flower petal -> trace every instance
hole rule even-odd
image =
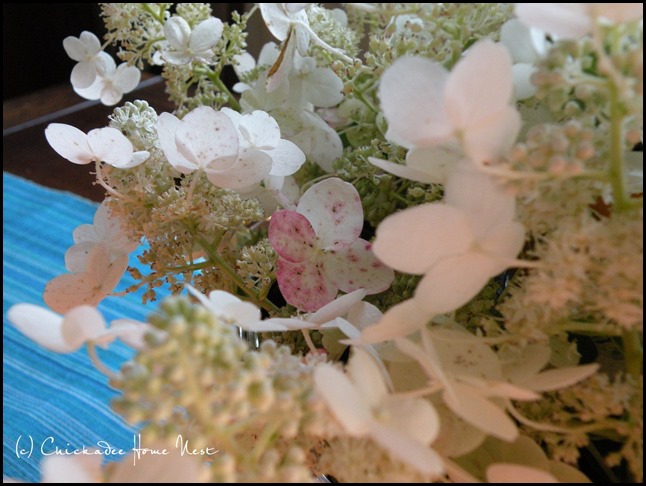
[[[200,106],[186,115],[176,129],[174,136],[178,152],[186,159],[199,167],[217,170],[229,169],[235,164],[238,157],[239,145],[237,130],[231,121],[224,113],[218,112],[207,106]]]
[[[318,165],[325,171],[329,173],[333,173],[333,162],[343,155],[343,144],[337,132],[332,128],[319,116],[313,112],[303,111],[301,114],[301,120],[303,124],[303,129],[288,138],[298,146],[306,155],[308,159],[314,162]]]
[[[66,353],[74,351],[73,347],[63,339],[61,329],[63,318],[57,314],[45,308],[31,304],[22,303],[14,305],[10,308],[7,314],[7,319],[17,328],[30,339],[45,348],[55,352]]]
[[[447,122],[442,101],[448,74],[442,66],[429,60],[418,57],[401,57],[383,73],[379,89],[382,110],[389,124],[386,138],[406,147],[434,145],[452,138],[452,128]]]
[[[503,410],[474,391],[472,387],[459,383],[452,383],[451,394],[446,389],[442,395],[443,399],[448,407],[456,414],[474,426],[491,435],[506,441],[514,441],[518,436],[518,430],[515,424]]]
[[[176,50],[184,52],[187,49],[191,32],[190,26],[186,20],[179,16],[174,16],[168,19],[164,25],[164,35],[170,46]]]
[[[337,178],[330,178],[315,184],[303,194],[296,209],[310,221],[318,240],[317,246],[322,249],[335,250],[349,247],[359,236],[363,227],[363,211],[359,194],[352,184],[343,181]]]
[[[445,204],[432,203],[410,208],[394,214],[383,220],[377,228],[373,251],[380,260],[398,271],[415,274],[422,274],[439,261],[450,256],[462,253],[472,245],[473,237],[469,221],[463,211]]]
[[[358,238],[347,248],[325,254],[322,258],[325,273],[333,284],[344,292],[350,292],[362,288],[370,295],[381,292],[389,288],[395,276],[393,270],[379,261],[371,250],[372,245],[365,240]]]
[[[88,61],[84,61],[76,64],[72,70],[70,80],[73,87],[82,89],[90,87],[96,79],[96,71],[94,65]]]
[[[369,162],[387,172],[401,178],[428,184],[442,181],[433,174],[428,172],[424,169],[413,168],[403,164],[394,163],[386,160],[369,157]]]
[[[149,332],[154,332],[154,328],[145,323],[126,318],[122,319],[113,320],[110,325],[108,332],[111,336],[118,338],[129,346],[135,349],[142,349],[146,346],[145,335]]]
[[[472,126],[490,118],[492,114],[496,113],[510,104],[512,97],[513,85],[511,56],[504,46],[488,40],[482,40],[470,47],[463,58],[453,68],[446,86],[444,103],[447,114],[454,128],[467,133]]]
[[[416,289],[415,298],[421,308],[430,313],[439,314],[450,312],[457,309],[475,297],[491,278],[499,272],[499,263],[494,259],[477,252],[468,252],[461,255],[449,257],[436,264],[426,274]]]
[[[357,391],[365,402],[371,407],[379,406],[388,394],[388,390],[381,370],[374,359],[365,350],[355,347],[347,366],[346,371]]]
[[[199,23],[193,30],[190,35],[189,47],[192,52],[196,53],[200,53],[214,47],[222,36],[223,30],[223,23],[219,18],[211,17]]]
[[[318,310],[325,305],[331,302],[336,297],[338,290],[328,279],[318,264],[312,261],[306,261],[299,263],[292,263],[280,257],[277,261],[277,281],[282,294],[287,302],[302,311],[313,312]]]
[[[191,173],[199,167],[195,162],[189,160],[179,152],[175,139],[175,135],[182,122],[172,114],[168,113],[161,113],[158,118],[157,127],[158,138],[163,152],[169,163],[177,170],[185,174]]]
[[[444,471],[442,459],[434,450],[411,437],[402,433],[394,428],[383,426],[378,423],[374,422],[370,426],[370,436],[393,456],[424,474],[439,477]]]
[[[130,92],[136,88],[141,78],[141,72],[135,67],[125,63],[121,63],[118,67],[115,75],[113,79],[113,85],[123,94]]]
[[[269,150],[265,150],[265,153],[272,158],[272,168],[269,174],[273,176],[286,176],[291,175],[298,171],[306,159],[305,155],[301,149],[297,145],[290,141],[281,139],[276,148]]]
[[[133,148],[132,144],[119,130],[109,127],[89,131],[87,136],[88,142],[92,151],[98,159],[110,165],[117,167],[130,163],[133,153]]]
[[[361,436],[367,433],[369,429],[369,418],[371,413],[368,405],[348,377],[338,369],[329,364],[321,364],[314,369],[314,381],[317,392],[325,401],[335,417],[350,435]]]
[[[525,229],[523,225],[517,222],[509,222],[511,223],[502,224],[494,228],[488,233],[486,238],[479,243],[479,247],[488,254],[496,256],[504,260],[514,259],[523,248],[525,241]],[[500,270],[501,271],[509,265],[503,261],[501,265],[505,267]]]
[[[558,483],[559,481],[548,472],[531,467],[517,464],[500,463],[496,463],[487,467],[486,472],[487,481],[491,483],[511,483],[515,484],[522,483]]]
[[[445,187],[445,202],[449,205],[463,210],[469,221],[477,242],[483,240],[491,230],[504,223],[512,222],[515,215],[515,198],[507,193],[488,175],[466,165],[459,165],[452,173],[447,180]]]
[[[358,302],[352,306],[347,314],[347,320],[359,329],[363,329],[378,322],[383,317],[383,313],[375,306],[367,302]]]
[[[424,444],[428,445],[435,441],[438,435],[440,428],[440,422],[438,414],[432,404],[427,399],[396,397],[398,396],[388,396],[384,402],[384,407],[387,411],[390,418],[388,425]]]
[[[339,297],[324,306],[311,315],[307,316],[307,321],[314,324],[321,325],[333,320],[338,317],[346,315],[351,308],[365,297],[366,293],[365,289],[358,289],[354,291]]]
[[[83,305],[74,308],[67,312],[63,318],[61,329],[61,333],[64,341],[68,343],[71,348],[75,349],[79,349],[83,344],[96,338],[105,332],[106,328],[105,320],[95,307]]]
[[[375,343],[390,340],[399,337],[404,337],[422,328],[429,322],[433,315],[426,312],[420,308],[415,300],[411,299],[394,306],[387,310],[377,324],[367,327],[361,331],[361,342],[368,343]]]
[[[317,67],[306,73],[302,82],[305,83],[303,87],[306,99],[316,107],[333,107],[340,103],[343,99],[343,82],[335,72],[328,68],[322,68]]]
[[[88,258],[92,249],[97,243],[93,241],[83,241],[85,242],[77,243],[68,249],[65,254],[65,266],[67,270],[73,273],[78,273],[86,271]]]
[[[95,159],[95,155],[93,154],[89,144],[87,135],[80,130],[72,126],[58,123],[52,123],[46,128],[45,133],[46,138],[51,147],[61,156],[73,163],[83,165],[88,164]]]
[[[276,148],[281,140],[281,134],[279,125],[274,118],[264,111],[256,110],[251,113],[242,115],[239,119],[239,129],[244,139],[248,141],[250,147],[262,150],[270,150]]]
[[[466,155],[477,164],[495,161],[507,153],[516,139],[521,127],[521,120],[520,115],[514,107],[504,106],[498,111],[485,118],[473,123],[463,135],[463,145]]]
[[[253,149],[245,149],[240,152],[239,157],[233,166],[225,170],[218,170],[206,169],[207,178],[215,185],[226,189],[243,190],[261,182],[269,173],[271,169],[272,163],[271,159],[268,155],[261,151]]]
[[[102,479],[101,463],[102,457],[99,453],[94,455],[85,455],[63,456],[58,455],[48,456],[44,458],[41,466],[42,476],[41,481],[44,483],[99,483]]]
[[[316,242],[316,236],[310,223],[305,216],[294,211],[282,210],[274,213],[271,218],[268,231],[268,237],[272,246],[279,256],[291,262],[301,262],[308,259],[313,255]]]
[[[559,368],[546,371],[533,376],[528,382],[522,384],[533,390],[543,392],[552,391],[570,386],[592,375],[600,368],[598,363],[591,364],[573,367]]]
[[[67,36],[63,41],[63,46],[66,53],[72,60],[79,62],[85,61],[87,56],[86,47],[80,39],[73,36]]]

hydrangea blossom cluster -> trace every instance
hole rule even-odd
[[[599,436],[616,443],[597,457],[624,480],[642,481],[643,167],[643,5],[615,4],[346,4],[346,13],[313,4],[259,4],[227,21],[213,17],[208,4],[103,4],[108,43],[118,44],[123,62],[118,68],[92,33],[66,39],[63,47],[76,62],[71,80],[77,93],[114,105],[137,84],[143,62],[160,65],[175,112],[158,114],[142,100],[115,109],[110,125],[84,133],[69,125],[51,124],[44,133],[55,152],[75,164],[95,163],[97,179],[109,198],[98,210],[93,224],[78,228],[64,262],[71,273],[54,278],[45,288],[45,303],[58,314],[26,303],[12,308],[8,317],[27,336],[54,352],[73,352],[87,342],[89,352],[119,337],[139,351],[118,373],[96,363],[124,393],[113,405],[126,419],[162,441],[187,431],[224,451],[214,459],[187,466],[190,477],[213,481],[305,481],[327,474],[340,481],[580,482],[589,479],[576,467],[580,446],[596,447]],[[130,268],[151,301],[162,281],[193,299],[171,297],[147,323],[115,322],[108,328],[94,307],[114,290],[127,266],[127,255],[142,242],[149,275]],[[247,21],[257,14],[275,40],[265,45],[257,57],[246,51]],[[65,476],[65,469],[90,474],[83,464],[46,462],[43,477]],[[223,69],[233,68],[239,80],[231,89],[221,80]],[[581,357],[578,345],[585,342],[600,358]],[[366,34],[368,50],[361,54],[353,42]]]

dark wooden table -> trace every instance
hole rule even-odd
[[[105,107],[97,101],[87,101],[75,94],[70,84],[53,87],[28,95],[3,102],[3,170],[31,180],[45,186],[70,191],[95,201],[102,201],[105,193],[100,186],[94,185],[93,164],[85,165],[76,165],[62,158],[50,147],[45,138],[44,131],[48,124],[54,122],[70,124],[87,133],[91,129],[107,126],[113,107]],[[146,100],[157,112],[172,111],[173,105],[168,101],[164,91],[164,83],[160,76],[148,76],[137,89],[124,97],[120,104],[138,99]]]

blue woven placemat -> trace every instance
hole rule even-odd
[[[85,350],[64,355],[49,352],[34,344],[7,322],[6,313],[12,305],[22,302],[45,306],[42,296],[47,281],[65,272],[64,253],[73,244],[72,231],[81,223],[92,223],[97,204],[69,193],[48,189],[10,174],[3,173],[3,476],[33,482],[40,480],[39,463],[42,458],[41,444],[47,453],[55,448],[74,450],[84,447],[96,447],[101,440],[113,447],[128,450],[133,447],[133,435],[136,431],[110,410],[108,401],[118,393],[107,385],[107,379],[93,367]],[[143,306],[140,292],[119,298],[109,297],[98,306],[107,321],[123,317],[144,320],[155,308],[155,304]],[[99,351],[101,358],[109,367],[116,369],[132,355],[132,351],[118,342],[106,351]],[[135,283],[127,273],[116,291]],[[141,267],[133,253],[130,265]],[[28,450],[33,448],[32,454],[19,454],[20,450]]]

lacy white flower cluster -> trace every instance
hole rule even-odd
[[[158,114],[142,100],[116,108],[108,126],[84,133],[69,125],[51,124],[44,133],[55,152],[75,164],[95,163],[97,179],[108,195],[91,225],[80,226],[65,259],[70,274],[57,277],[45,287],[44,300],[56,313],[25,303],[12,308],[8,318],[29,337],[54,352],[74,352],[85,342],[97,365],[124,394],[113,405],[130,423],[145,423],[142,433],[161,443],[182,433],[219,448],[217,458],[191,458],[184,480],[231,481],[307,481],[325,474],[341,481],[415,481],[580,482],[591,471],[607,471],[610,479],[642,481],[643,167],[643,4],[347,4],[345,12],[311,4],[259,4],[225,22],[212,16],[208,4],[102,4],[107,44],[117,44],[122,63],[118,68],[92,33],[64,39],[64,48],[75,62],[71,83],[80,95],[114,105],[137,85],[143,64],[159,65],[176,112]],[[189,297],[168,299],[147,324],[121,320],[107,328],[95,307],[116,288],[138,243],[145,245],[139,260],[152,268],[147,276],[129,268],[150,301],[161,284]],[[73,470],[87,480],[153,479],[158,465],[135,472],[124,467],[109,470],[61,458],[45,462],[44,479],[60,479]],[[134,346],[138,354],[118,372],[104,368],[93,349],[117,338]],[[247,21],[259,14],[277,43],[266,44],[256,59],[246,51]],[[230,90],[220,77],[230,65],[240,80]],[[602,467],[579,460],[586,447]]]

